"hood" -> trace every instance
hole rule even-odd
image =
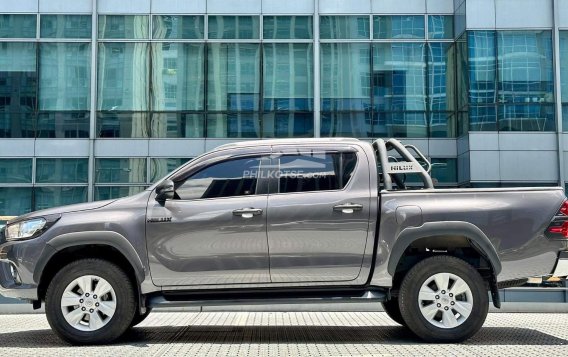
[[[41,217],[50,215],[67,213],[72,212],[92,210],[104,207],[117,200],[115,199],[113,200],[108,200],[91,202],[62,206],[41,210],[28,213],[17,217],[6,223],[11,223],[35,217]]]

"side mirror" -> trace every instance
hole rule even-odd
[[[168,199],[173,199],[174,197],[175,190],[174,189],[174,182],[170,180],[166,180],[162,182],[156,187],[156,198],[155,196],[156,201],[163,202],[167,200]]]

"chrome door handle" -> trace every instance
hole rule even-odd
[[[339,211],[343,213],[347,213],[349,214],[354,212],[355,211],[360,211],[363,209],[363,205],[359,204],[349,203],[345,203],[347,204],[342,204],[334,206],[333,209],[335,211]]]
[[[239,209],[233,210],[233,215],[237,216],[241,216],[243,218],[251,218],[254,216],[262,214],[263,210],[262,209],[252,208],[243,208]]]

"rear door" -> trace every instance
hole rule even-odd
[[[268,238],[270,261],[270,275],[273,283],[352,281],[359,276],[365,252],[369,226],[370,200],[370,184],[367,161],[364,152],[351,148],[340,150],[332,148],[307,148],[273,147],[272,165],[274,170],[271,180],[268,202]]]

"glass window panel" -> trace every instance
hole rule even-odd
[[[312,16],[263,16],[263,39],[313,39],[313,20]]]
[[[506,104],[504,105],[500,105],[498,114],[499,116],[499,130],[506,131],[555,131],[556,126],[555,124],[554,105],[530,104]]]
[[[208,21],[208,39],[259,39],[259,27],[260,22],[258,16],[209,16]]]
[[[432,168],[431,175],[436,184],[439,183],[457,183],[457,159],[453,158],[433,158],[431,160]]]
[[[146,183],[146,159],[142,158],[97,158],[95,161],[95,183]]]
[[[468,105],[468,50],[467,46],[466,35],[464,34],[456,43],[456,49],[457,55],[456,64],[457,86],[457,94],[458,110],[461,110]]]
[[[209,114],[207,117],[207,137],[212,138],[260,138],[260,123],[258,114],[248,113],[228,113],[226,114]]]
[[[130,196],[144,191],[145,187],[141,186],[96,186],[94,190],[94,201],[114,199]]]
[[[35,14],[31,15],[11,14],[2,14],[0,17],[0,38],[36,38],[36,25],[37,17]]]
[[[562,107],[562,112],[563,130],[564,132],[568,132],[568,104],[563,104]]]
[[[186,158],[152,158],[150,162],[150,182],[153,183],[167,175],[182,165],[191,160],[192,159]]]
[[[373,39],[425,39],[425,25],[424,16],[416,16],[404,15],[402,16],[374,16],[373,21]]]
[[[32,188],[0,187],[0,215],[5,216],[16,216],[27,213],[32,211]]]
[[[0,45],[0,112],[25,113],[34,112],[36,108],[37,94],[36,48],[36,44],[32,42],[25,43],[21,42],[2,42]]]
[[[87,200],[87,187],[71,187],[67,186],[65,187],[35,187],[34,190],[35,197],[34,198],[35,205],[34,210],[40,210],[60,206],[86,202]]]
[[[496,66],[496,36],[494,31],[470,31],[468,34],[468,47],[469,57],[468,61],[469,69],[469,105],[476,105],[492,103],[497,103],[496,78],[497,73]]]
[[[314,120],[313,113],[306,113],[272,112],[263,114],[263,137],[268,138],[306,137],[314,137]]]
[[[498,45],[499,103],[542,103],[554,101],[554,83],[553,68],[552,39],[551,31],[498,31]]]
[[[32,183],[32,159],[0,159],[0,183]]]
[[[170,15],[155,15],[153,18],[153,39],[204,39],[204,16],[192,16]]]
[[[90,67],[91,51],[90,44],[86,43],[42,43],[40,46],[39,110],[85,110],[90,108]]]
[[[205,56],[205,44],[179,43],[153,43],[151,47],[152,63],[152,109],[158,111],[191,110],[204,110],[204,94],[205,72],[204,64]]]
[[[207,105],[208,110],[240,110],[251,111],[259,109],[260,80],[260,44],[239,44],[211,43],[208,47]]]
[[[370,39],[370,23],[369,16],[320,16],[320,39]]]
[[[332,113],[321,112],[321,137],[350,137],[361,138],[372,137],[372,131],[371,112],[362,113],[360,112]]]
[[[493,131],[497,130],[496,105],[470,105],[469,108],[468,119],[469,117],[469,130],[474,131]]]
[[[370,45],[362,43],[321,43],[321,95],[322,101],[321,106],[323,111],[342,110],[368,110],[370,107],[371,82],[370,77]]]
[[[178,187],[176,189],[176,194],[183,200],[203,199],[254,195],[256,192],[257,180],[260,167],[260,158],[256,157],[249,157],[225,161],[214,164],[203,169],[190,177]]]
[[[313,48],[312,44],[297,44],[287,43],[271,44],[265,43],[263,46],[263,77],[264,81],[263,86],[264,110],[269,111],[292,110],[313,110]]]
[[[36,158],[36,183],[88,183],[88,159],[84,158]]]
[[[442,113],[433,112],[429,114],[429,123],[430,137],[454,138],[456,135],[457,126],[455,116],[453,112]]]
[[[453,39],[453,16],[449,15],[429,15],[428,18],[428,37],[431,39]]]
[[[560,65],[561,79],[560,83],[562,99],[562,102],[568,103],[568,31],[560,31],[559,42],[560,40]]]
[[[336,190],[340,190],[346,187],[352,176],[357,162],[357,153],[322,153],[324,154],[287,155],[279,157],[279,170],[278,174],[279,182],[279,186],[278,193],[307,192],[313,191]]]
[[[35,131],[34,127],[35,121],[35,115],[32,113],[13,113],[0,111],[0,138],[31,138],[35,137]]]
[[[148,16],[144,15],[99,15],[98,20],[98,38],[105,39],[146,39],[149,37],[148,28]]]
[[[422,112],[395,112],[391,113],[378,113],[377,125],[375,130],[374,136],[411,138],[423,138],[428,137],[428,127],[426,117],[426,113]],[[383,124],[386,130],[385,133],[376,130],[378,128],[382,129]]]
[[[97,106],[98,110],[118,110],[147,111],[149,106],[149,47],[147,43],[99,43],[98,60],[98,102]]]
[[[37,131],[37,138],[89,138],[90,122],[90,112],[41,112],[38,114]]]
[[[151,137],[156,138],[200,138],[204,137],[204,117],[202,114],[180,113],[152,113],[151,128]]]
[[[455,96],[455,50],[455,46],[450,43],[430,43],[427,45],[428,55],[428,88],[429,110],[434,111],[449,111],[454,110]]]
[[[426,111],[426,58],[425,44],[419,43],[378,43],[373,45],[373,85],[374,105],[376,109],[390,111]]]
[[[92,19],[91,15],[41,15],[40,34],[41,38],[81,38],[90,39],[92,35]]]
[[[144,112],[127,113],[109,112],[99,112],[97,115],[97,137],[104,138],[148,138],[148,113]]]

